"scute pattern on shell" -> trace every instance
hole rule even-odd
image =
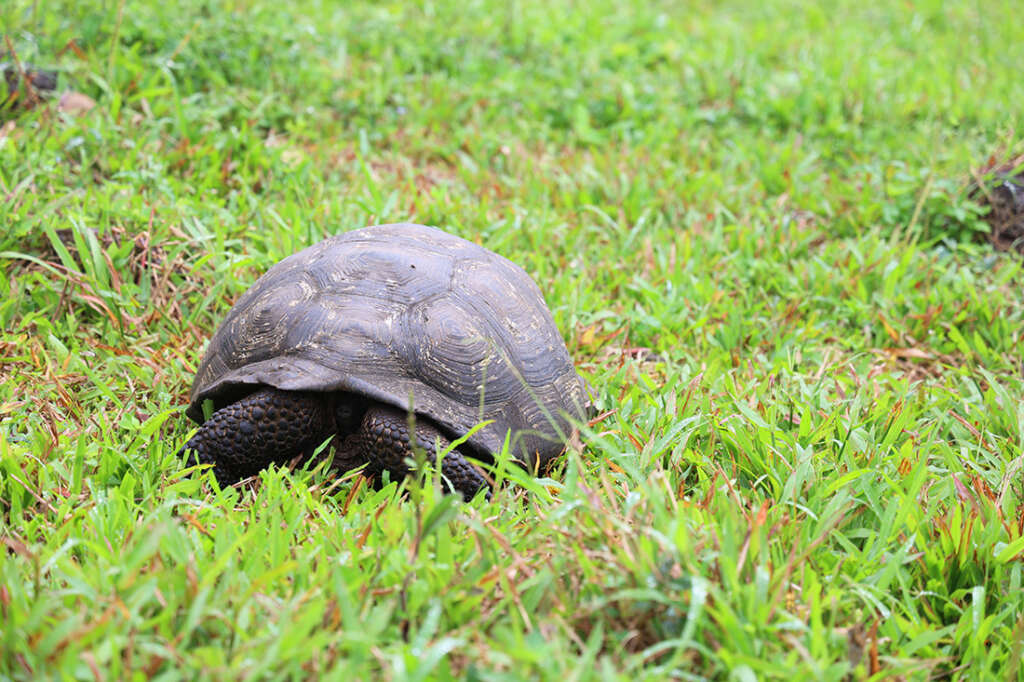
[[[202,402],[209,397],[217,408],[260,384],[288,390],[351,392],[426,416],[457,438],[485,419],[494,421],[471,436],[470,444],[485,452],[498,452],[510,430],[512,453],[543,465],[560,451],[571,428],[568,419],[582,419],[586,402],[583,380],[578,376],[537,285],[519,266],[477,245],[434,228],[410,224],[392,224],[364,228],[329,238],[287,258],[272,267],[237,301],[212,339],[197,373],[186,414],[199,423]]]

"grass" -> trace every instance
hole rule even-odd
[[[93,96],[98,107],[78,118],[51,105],[0,113],[0,671],[0,678],[123,679],[1007,679],[1021,680],[1024,627],[1024,308],[1022,259],[978,244],[984,212],[965,195],[971,170],[1020,151],[1024,35],[1011,2],[749,3],[488,2],[11,2],[0,6],[0,27],[20,60],[61,71],[61,86]],[[379,491],[311,469],[265,471],[256,485],[223,489],[186,471],[174,453],[193,428],[181,413],[203,345],[236,296],[276,260],[326,235],[368,224],[403,220],[439,225],[516,260],[537,280],[602,413],[548,479],[517,477],[488,501],[463,504],[441,495],[429,479]]]

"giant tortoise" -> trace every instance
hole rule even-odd
[[[434,228],[407,223],[365,227],[329,238],[276,263],[238,299],[209,343],[192,386],[187,415],[202,426],[181,450],[193,451],[199,463],[212,465],[216,479],[224,485],[252,475],[269,465],[308,455],[333,436],[338,468],[348,470],[365,464],[369,476],[388,471],[393,481],[406,476],[414,451],[409,425],[413,424],[416,443],[431,461],[459,438],[469,438],[442,458],[441,472],[449,487],[469,498],[488,484],[467,456],[490,464],[507,439],[512,456],[525,467],[538,472],[561,452],[575,424],[583,419],[587,393],[538,287],[520,267],[483,247]],[[204,421],[204,401],[212,401],[212,414]]]

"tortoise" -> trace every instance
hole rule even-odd
[[[491,464],[507,438],[513,459],[536,474],[560,453],[588,404],[585,382],[577,373],[538,286],[518,265],[480,246],[432,227],[405,223],[366,227],[330,237],[273,265],[235,303],[209,343],[192,385],[187,416],[202,426],[179,452],[193,451],[200,464],[210,464],[219,483],[230,484],[314,450],[333,436],[336,467],[343,472],[363,465],[372,477],[387,471],[395,481],[409,474],[409,461],[418,446],[432,462],[456,440],[466,439],[442,458],[441,472],[448,488],[470,499],[488,483],[467,457]],[[213,414],[204,421],[203,404],[212,400]]]

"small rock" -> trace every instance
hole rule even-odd
[[[76,116],[85,114],[95,107],[96,103],[92,98],[84,94],[72,91],[67,91],[61,95],[58,104],[58,111]]]

